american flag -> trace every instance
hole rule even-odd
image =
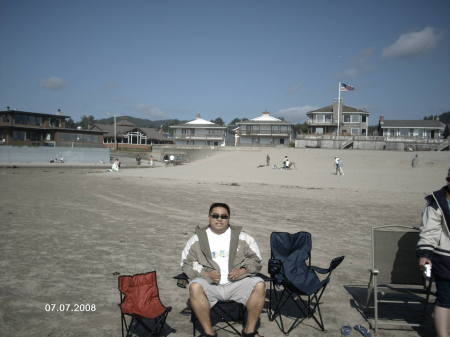
[[[355,88],[351,86],[344,83],[341,83],[340,87],[340,91],[351,91],[355,89]]]

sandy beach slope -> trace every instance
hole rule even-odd
[[[104,169],[24,168],[0,168],[0,231],[0,266],[0,325],[5,336],[120,336],[120,322],[116,273],[131,274],[157,270],[162,302],[173,307],[167,322],[175,331],[169,336],[192,336],[189,318],[181,315],[187,296],[186,291],[177,287],[172,277],[179,272],[180,253],[197,224],[206,224],[208,207],[214,201],[228,202],[232,210],[232,223],[242,225],[259,243],[264,259],[264,272],[270,255],[269,238],[272,231],[310,231],[313,237],[313,263],[325,267],[333,256],[345,255],[346,259],[336,272],[324,297],[322,306],[327,332],[319,331],[311,319],[293,331],[290,336],[339,336],[343,324],[368,324],[354,307],[347,286],[367,285],[370,260],[370,230],[373,225],[419,225],[425,195],[442,186],[450,161],[449,152],[420,152],[418,168],[411,168],[412,152],[340,151],[308,149],[264,149],[252,151],[218,151],[205,158],[181,166],[121,170],[118,174],[106,173]],[[44,305],[51,304],[95,304],[96,310],[92,312],[47,312]],[[379,336],[431,336],[430,327],[420,330],[380,330]],[[266,154],[270,155],[272,164],[279,165],[286,154],[296,164],[296,169],[287,171],[257,166],[265,163]],[[260,332],[266,336],[282,336],[278,328],[263,315]],[[343,158],[345,176],[334,176],[333,158],[337,155]]]

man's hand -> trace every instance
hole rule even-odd
[[[432,263],[431,260],[428,258],[424,257],[420,257],[419,260],[419,266],[421,270],[424,270],[425,266],[425,264],[429,264],[431,267]]]
[[[203,275],[206,277],[210,278],[214,284],[215,282],[217,285],[220,281],[220,272],[216,270],[213,270],[209,272],[203,272]]]
[[[247,273],[247,272],[246,268],[234,268],[228,275],[228,279],[233,281],[239,278],[243,275]]]

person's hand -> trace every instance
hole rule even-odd
[[[218,284],[220,281],[220,272],[216,270],[213,270],[209,272],[203,272],[203,275],[211,279],[213,283],[214,283]]]
[[[425,268],[425,264],[429,264],[431,267],[432,263],[431,260],[428,258],[424,257],[420,257],[419,260],[418,265],[419,263],[419,268],[422,270],[426,269]]]
[[[247,273],[247,270],[244,268],[236,268],[232,270],[228,275],[229,280],[231,280],[233,281],[239,278],[243,275]]]

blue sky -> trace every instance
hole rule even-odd
[[[173,118],[192,120],[197,112],[207,119],[222,117],[227,123],[236,117],[255,118],[265,110],[294,122],[304,121],[306,111],[331,104],[338,96],[338,81],[355,86],[355,91],[341,94],[345,104],[371,111],[370,124],[374,124],[382,113],[386,119],[421,119],[426,115],[450,111],[450,1],[444,0],[349,0],[345,1],[241,0],[97,0],[93,1],[81,0],[0,0],[0,109],[11,108],[33,112],[56,113],[58,108],[77,121],[83,115],[93,115],[98,119],[118,115],[127,115],[154,120]]]

